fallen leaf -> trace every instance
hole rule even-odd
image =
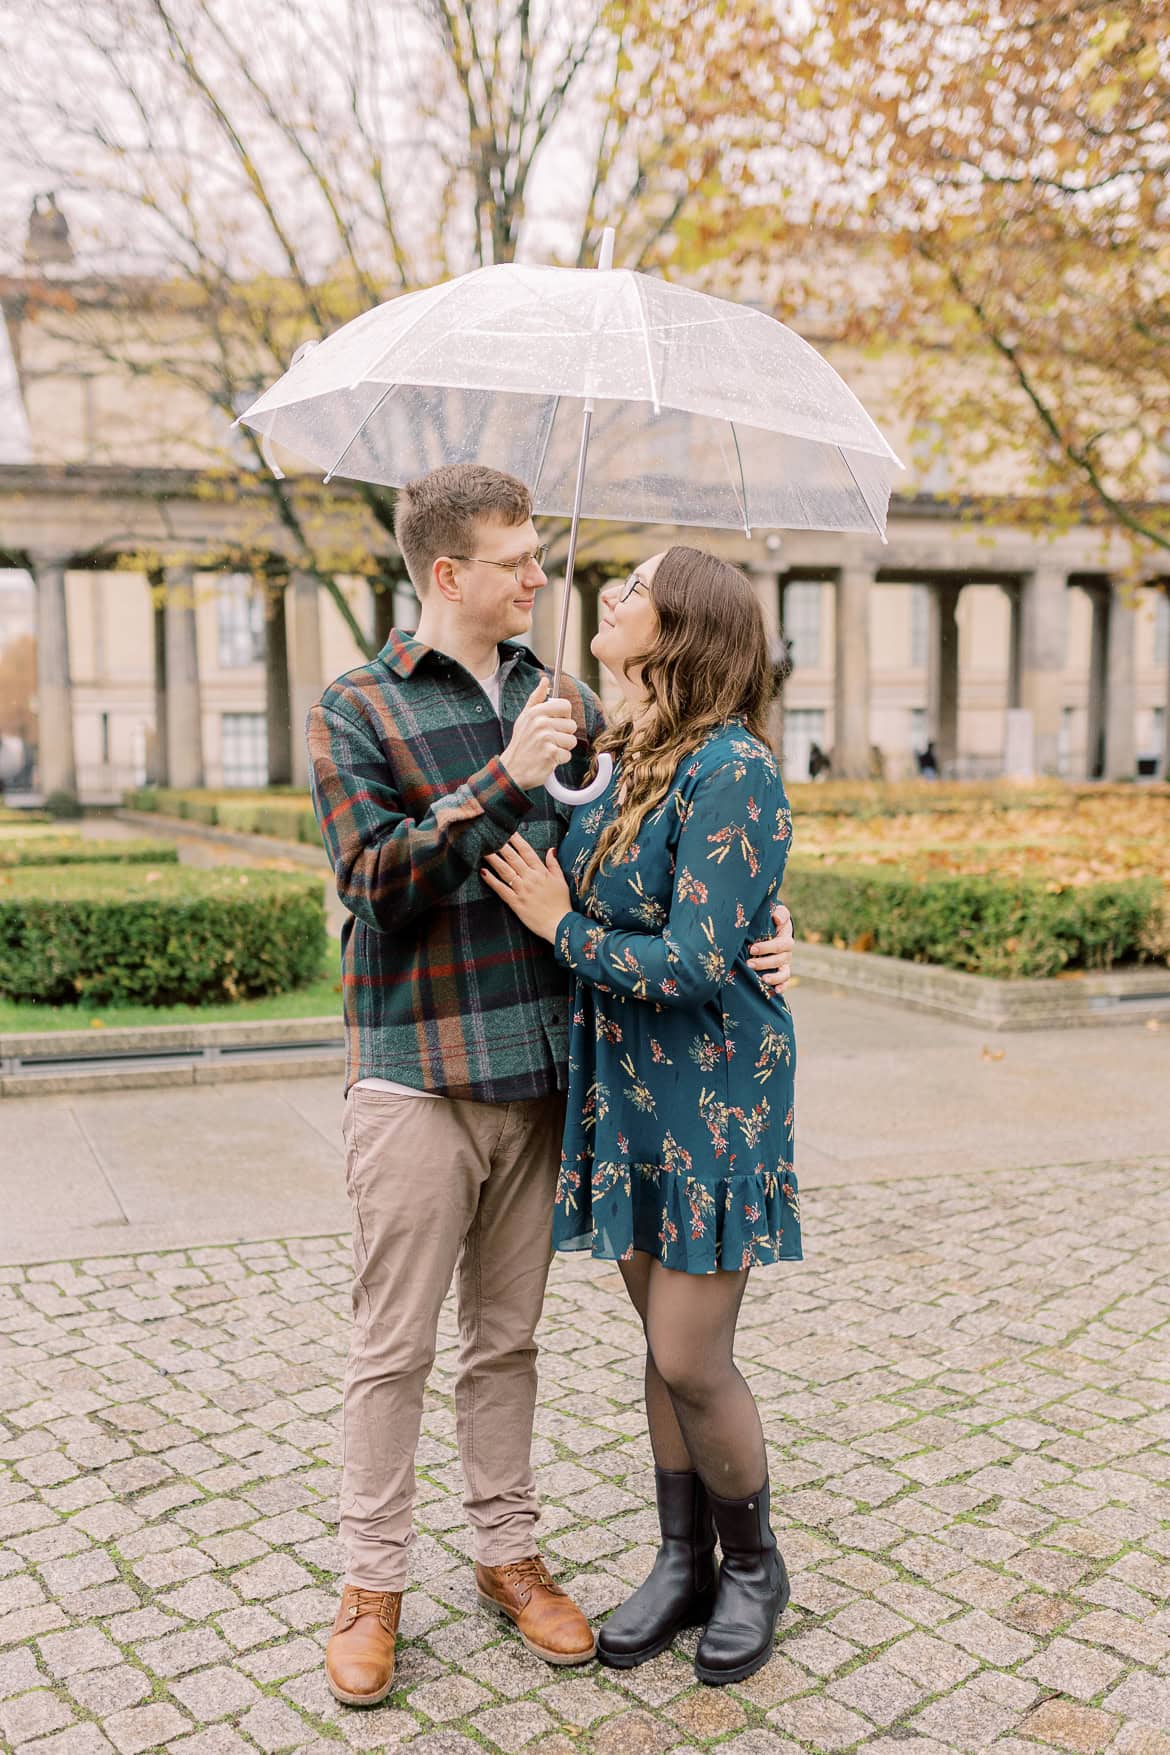
[[[89,1027],[92,1029],[100,1029],[106,1027],[104,1022],[105,1021],[99,1018],[95,1018],[90,1021]]]
[[[986,1062],[997,1062],[1002,1061],[1005,1057],[1006,1052],[1003,1048],[994,1050],[985,1044],[981,1050],[981,1059]]]

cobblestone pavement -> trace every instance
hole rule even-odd
[[[814,1191],[805,1202],[810,1262],[757,1274],[745,1309],[739,1357],[766,1409],[778,1528],[795,1583],[769,1667],[738,1688],[701,1689],[688,1666],[693,1640],[634,1673],[549,1670],[476,1609],[459,1500],[451,1393],[455,1337],[449,1311],[429,1398],[422,1450],[414,1587],[407,1597],[398,1687],[383,1707],[364,1713],[335,1706],[323,1685],[321,1650],[334,1605],[338,1379],[347,1333],[347,1247],[336,1237],[0,1270],[0,1744],[51,1755],[171,1750],[193,1755],[411,1747],[419,1755],[473,1755],[476,1750],[647,1755],[717,1746],[740,1755],[872,1749],[891,1755],[981,1750],[1170,1755],[1170,1504],[1165,1453],[1170,1432],[1170,1172],[1145,1165],[924,1179]],[[642,1424],[638,1335],[612,1268],[563,1258],[555,1264],[546,1316],[537,1445],[546,1554],[589,1612],[601,1615],[644,1575],[653,1551],[652,1478]]]

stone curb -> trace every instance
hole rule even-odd
[[[194,822],[153,812],[119,809],[113,813],[115,819],[137,827],[153,827],[161,833],[207,841],[211,844],[232,848],[260,857],[283,859],[328,875],[329,864],[323,847],[314,847],[304,843],[284,841],[274,837],[249,834]]]
[[[927,964],[917,964],[879,955],[798,942],[793,967],[801,980],[815,982],[989,1028],[1004,1030],[1068,1028],[1170,1019],[1170,968],[1151,968],[1108,973],[1087,973],[1040,980],[998,980]]]

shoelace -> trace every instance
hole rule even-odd
[[[504,1565],[500,1569],[504,1576],[519,1589],[530,1588],[541,1585],[555,1594],[564,1594],[552,1579],[542,1559],[538,1557],[529,1557]]]
[[[384,1614],[389,1618],[389,1608],[386,1601],[388,1593],[362,1589],[359,1588],[348,1605],[347,1616],[351,1624],[363,1615],[370,1613],[377,1614],[381,1620]]]

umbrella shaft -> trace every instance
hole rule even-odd
[[[578,470],[563,589],[560,620],[554,666],[554,673],[551,695],[555,699],[559,694],[568,626],[568,621],[585,479],[591,424],[592,410],[587,406],[584,414]]]

